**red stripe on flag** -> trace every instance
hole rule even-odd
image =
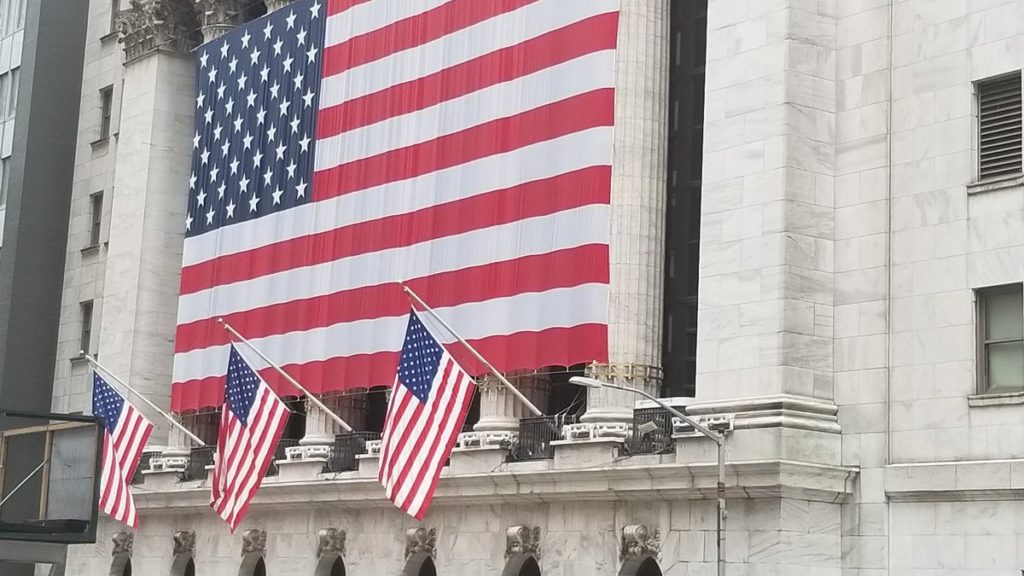
[[[530,367],[570,365],[591,361],[606,362],[608,357],[607,326],[602,324],[582,324],[566,328],[553,328],[537,332],[522,332],[470,341],[498,370],[507,371]],[[393,382],[399,355],[397,350],[364,355],[332,358],[328,360],[283,366],[284,370],[315,394],[363,387],[390,386]],[[189,409],[216,407],[223,403],[224,376],[185,381],[172,385],[172,408],[176,413]],[[276,392],[284,396],[299,395],[272,367],[258,372]],[[460,347],[455,346],[451,353],[470,375],[484,374],[487,370]],[[344,381],[338,376],[344,374]]]
[[[371,125],[384,120],[426,108],[501,83],[510,81],[591,53],[615,48],[618,19],[618,13],[610,13],[589,18],[516,45],[499,50],[432,74],[406,82],[321,110],[317,122],[317,137],[321,139]],[[324,62],[325,70],[345,66],[345,61],[332,62],[329,53]]]
[[[304,236],[221,257],[187,267],[182,270],[181,295],[191,294],[220,285],[230,284],[297,268],[330,262],[344,258],[390,249],[409,246],[443,237],[447,237],[593,204],[608,204],[610,197],[610,166],[596,166],[502,190],[498,190],[416,211],[363,222],[312,235]]]
[[[328,47],[324,54],[323,77],[337,74],[395,53],[420,46],[489,19],[515,10],[539,0],[454,0],[427,11]]]
[[[327,0],[327,15],[329,16],[341,13],[355,6],[371,1],[372,0]]]
[[[530,292],[539,292],[594,283],[607,284],[609,280],[608,261],[608,245],[595,244],[458,270],[410,280],[406,284],[438,309],[472,302],[479,302]],[[217,319],[223,317],[226,322],[251,339],[330,326],[341,323],[377,318],[401,316],[409,312],[409,301],[400,284],[392,283],[341,291],[312,298],[296,300],[180,325],[175,337],[175,352],[180,353],[230,343],[230,336]]]
[[[314,173],[313,193],[315,200],[322,200],[389,183],[412,178],[487,157],[596,127],[612,126],[614,118],[614,89],[600,89],[569,98],[516,115],[485,123],[454,134],[447,135],[419,144],[402,148]]]

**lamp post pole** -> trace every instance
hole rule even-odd
[[[640,389],[621,386],[586,377],[571,377],[570,383],[590,388],[609,388],[637,394],[652,401],[695,429],[699,433],[715,442],[717,446],[717,469],[718,479],[717,484],[718,518],[716,529],[717,541],[717,576],[725,576],[725,560],[724,555],[726,522],[727,512],[725,494],[725,477],[724,456],[725,432],[715,432],[656,397]]]

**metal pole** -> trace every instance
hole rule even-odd
[[[716,525],[717,547],[717,576],[725,576],[725,533],[727,512],[725,494],[725,478],[724,455],[725,435],[711,430],[661,400],[639,389],[626,387],[600,382],[601,386],[633,393],[643,396],[654,402],[691,426],[703,435],[717,443],[717,488],[718,520]]]
[[[463,338],[446,322],[441,318],[410,288],[403,284],[404,291],[432,317],[436,320],[453,336],[507,388],[511,391],[516,398],[522,403],[536,416],[545,416],[542,412],[513,385],[489,362],[472,346]]]
[[[727,510],[726,510],[725,487],[724,448],[724,443],[719,443],[717,447],[718,463],[718,482],[717,486],[718,508],[717,537],[717,560],[718,576],[725,576],[725,535]]]
[[[102,365],[92,356],[82,352],[81,354],[97,369],[101,370],[122,387],[140,399],[183,433],[200,446],[206,445],[201,439],[152,402],[146,397],[137,391]]]
[[[265,362],[273,368],[293,386],[304,393],[309,401],[326,413],[340,426],[347,432],[354,432],[353,428],[339,416],[329,409],[322,402],[279,366],[271,360],[232,327],[221,318],[217,321],[221,323],[226,330],[237,338],[256,354]]]
[[[27,476],[5,497],[0,501],[0,508],[25,484],[41,469],[45,466],[49,459],[45,459]]]

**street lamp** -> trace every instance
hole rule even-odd
[[[593,378],[578,376],[571,377],[569,383],[588,388],[597,389],[605,388],[619,390],[642,396],[652,401],[666,410],[671,414],[691,426],[699,433],[715,442],[717,446],[717,459],[718,477],[717,488],[718,510],[718,521],[716,529],[717,539],[717,570],[718,576],[725,576],[725,563],[724,558],[726,514],[724,459],[725,433],[713,431],[660,399],[640,389],[621,386],[604,382]]]

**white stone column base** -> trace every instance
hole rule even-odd
[[[374,454],[369,454],[357,455],[356,458],[358,462],[358,477],[363,478],[377,478],[380,458],[379,449],[378,452]]]
[[[460,433],[455,446],[456,451],[460,449],[464,450],[486,448],[506,448],[518,440],[518,433],[506,430],[499,430],[495,431],[477,431]]]
[[[179,469],[170,469],[162,468],[159,470],[150,469],[142,472],[144,477],[144,487],[146,491],[168,491],[176,488],[181,481],[180,474],[184,469],[184,465]]]
[[[607,466],[620,456],[624,440],[619,438],[599,438],[582,441],[578,440],[567,440],[551,442],[554,447],[554,469],[574,469]]]
[[[624,422],[583,422],[581,423],[571,424],[564,426],[562,431],[563,441],[567,442],[588,441],[594,439],[613,439],[624,440],[629,436],[631,425]]]
[[[500,446],[486,446],[466,449],[455,448],[451,457],[450,470],[452,474],[476,474],[493,472],[507,462],[508,456],[508,449]]]

